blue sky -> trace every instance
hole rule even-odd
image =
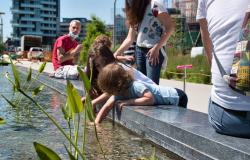
[[[114,0],[61,0],[61,18],[64,17],[68,18],[75,17],[84,17],[89,19],[91,15],[95,15],[102,19],[106,24],[112,24],[113,22],[112,17],[114,2]],[[3,21],[3,30],[4,34],[3,37],[5,41],[8,36],[9,38],[12,31],[12,28],[10,22],[12,18],[11,12],[10,9],[12,4],[12,0],[0,0],[0,12],[5,12],[5,15],[2,15]],[[124,5],[124,0],[117,0],[117,8],[122,8]],[[164,1],[168,1],[170,0],[166,0]]]

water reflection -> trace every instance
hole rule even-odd
[[[35,141],[43,144],[51,148],[59,154],[62,159],[69,159],[64,148],[63,143],[67,144],[66,140],[53,124],[34,106],[30,103],[29,105],[32,114],[30,120],[25,113],[21,113],[18,119],[16,113],[1,97],[0,99],[0,117],[3,117],[7,121],[6,125],[0,125],[0,160],[13,159],[38,159],[35,151],[33,147],[33,142]],[[155,146],[127,130],[117,125],[114,128],[108,120],[104,120],[100,127],[98,127],[98,134],[107,159],[120,160],[132,160],[141,159],[144,157],[150,157]],[[67,128],[66,123],[63,118],[60,107],[65,104],[65,96],[46,87],[44,91],[37,97],[37,99],[41,105],[46,107],[46,111],[58,121],[63,128]],[[96,139],[93,126],[87,125],[87,132],[86,158],[92,160],[100,160],[104,159]],[[0,84],[7,84],[2,86],[0,92],[9,98],[12,96],[12,92],[5,92],[6,90],[10,91],[12,88],[4,78],[0,78]],[[171,157],[166,151],[156,147],[156,152],[158,159],[180,159],[179,157],[173,156]],[[9,68],[3,69],[0,68],[1,75]],[[27,103],[22,101],[21,105]]]

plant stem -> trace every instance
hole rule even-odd
[[[30,100],[45,114],[51,121],[59,130],[66,138],[73,146],[77,151],[83,160],[85,159],[83,154],[81,152],[77,146],[70,138],[65,132],[61,126],[55,121],[53,117],[52,117],[44,110],[42,106],[41,106],[32,98],[19,88],[17,88],[20,93],[21,93]]]

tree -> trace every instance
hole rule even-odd
[[[87,59],[87,55],[90,47],[94,40],[98,35],[103,34],[110,36],[112,34],[106,30],[106,26],[105,26],[104,22],[102,22],[99,18],[95,16],[91,16],[91,21],[88,25],[87,23],[86,32],[86,36],[83,42],[83,50],[81,51],[80,58],[80,64],[86,64]]]
[[[2,52],[6,49],[4,44],[2,43],[0,43],[0,54],[2,54]]]

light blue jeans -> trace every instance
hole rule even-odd
[[[208,113],[209,121],[213,127],[218,133],[227,135],[239,137],[250,138],[250,111],[239,111],[226,109],[211,101],[211,99],[209,100],[209,104]]]
[[[164,57],[160,50],[159,57],[159,63],[156,65],[151,65],[149,62],[149,58],[148,60],[147,54],[150,49],[151,48],[147,48],[139,47],[137,45],[135,55],[137,70],[138,70],[155,82],[157,84],[159,84],[160,76],[161,69],[163,61],[164,61]]]

